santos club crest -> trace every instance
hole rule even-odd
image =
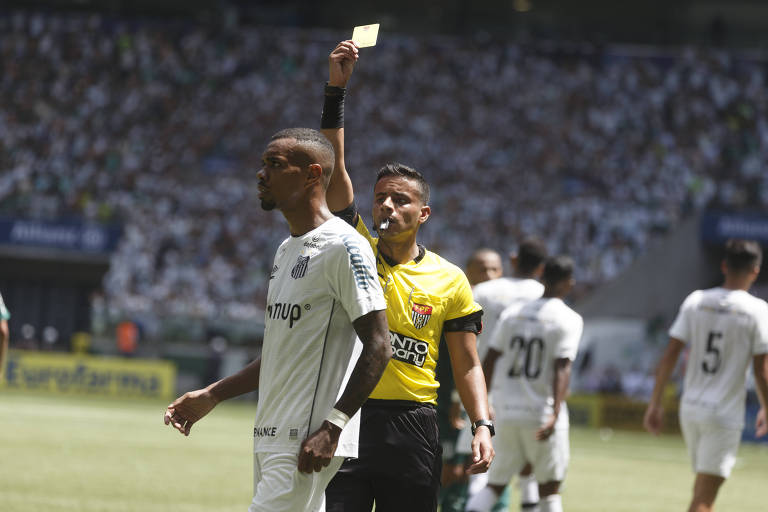
[[[432,312],[432,307],[427,305],[417,304],[419,303],[412,303],[412,319],[414,326],[418,329],[423,328],[428,322],[431,316]]]
[[[304,277],[307,271],[310,256],[298,256],[297,262],[291,271],[291,278],[298,279]]]

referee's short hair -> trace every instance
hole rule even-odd
[[[394,162],[392,163],[388,163],[379,170],[376,179],[376,183],[386,177],[403,177],[417,182],[419,188],[422,201],[425,205],[429,203],[430,195],[430,189],[428,184],[422,174],[416,170],[401,163]]]
[[[561,255],[561,256],[550,257],[546,261],[542,276],[542,280],[545,285],[550,286],[555,285],[565,280],[569,280],[573,277],[574,267],[574,263],[571,257]]]
[[[762,262],[762,249],[757,241],[740,239],[731,239],[726,242],[724,260],[727,267],[734,272],[751,272],[757,267],[759,268]]]

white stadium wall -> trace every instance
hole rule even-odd
[[[700,235],[700,215],[692,215],[681,223],[673,231],[653,241],[645,252],[627,269],[615,279],[603,285],[575,304],[575,309],[584,316],[587,323],[594,317],[613,317],[649,320],[659,318],[671,323],[682,300],[693,290],[717,285],[720,277],[717,263],[702,245]]]

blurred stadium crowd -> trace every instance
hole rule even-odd
[[[587,288],[615,276],[633,260],[654,233],[666,231],[691,211],[713,203],[721,207],[768,208],[768,102],[766,65],[720,51],[685,48],[670,56],[652,51],[641,57],[613,51],[496,40],[488,36],[412,38],[383,31],[378,47],[364,50],[347,100],[347,153],[362,212],[370,212],[372,182],[379,165],[394,159],[423,171],[433,187],[433,216],[422,233],[423,244],[459,264],[479,244],[509,251],[524,234],[541,234],[553,253],[566,252],[577,258],[578,281]],[[109,307],[118,311],[260,319],[273,250],[286,233],[281,216],[262,212],[253,194],[261,151],[271,133],[288,126],[318,126],[328,53],[344,34],[329,31],[206,25],[114,19],[98,15],[16,13],[0,18],[0,215],[47,219],[74,217],[124,225],[124,235],[102,287]]]

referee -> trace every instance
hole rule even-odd
[[[472,460],[468,473],[486,472],[494,456],[491,440],[494,430],[489,415],[485,382],[476,350],[476,335],[481,329],[482,308],[473,300],[470,284],[460,269],[415,242],[419,228],[430,217],[429,186],[419,172],[400,164],[388,164],[379,171],[374,189],[373,221],[378,237],[373,237],[357,211],[352,183],[345,167],[343,117],[345,88],[358,58],[358,49],[352,41],[343,41],[331,52],[321,128],[335,148],[335,166],[327,192],[328,207],[356,228],[370,243],[376,256],[377,271],[385,296],[393,355],[381,379],[362,408],[359,457],[346,461],[326,489],[327,512],[356,512],[370,510],[375,502],[377,512],[436,512],[442,462],[436,411],[438,381],[434,378],[440,338],[445,337],[457,389],[473,424]]]

